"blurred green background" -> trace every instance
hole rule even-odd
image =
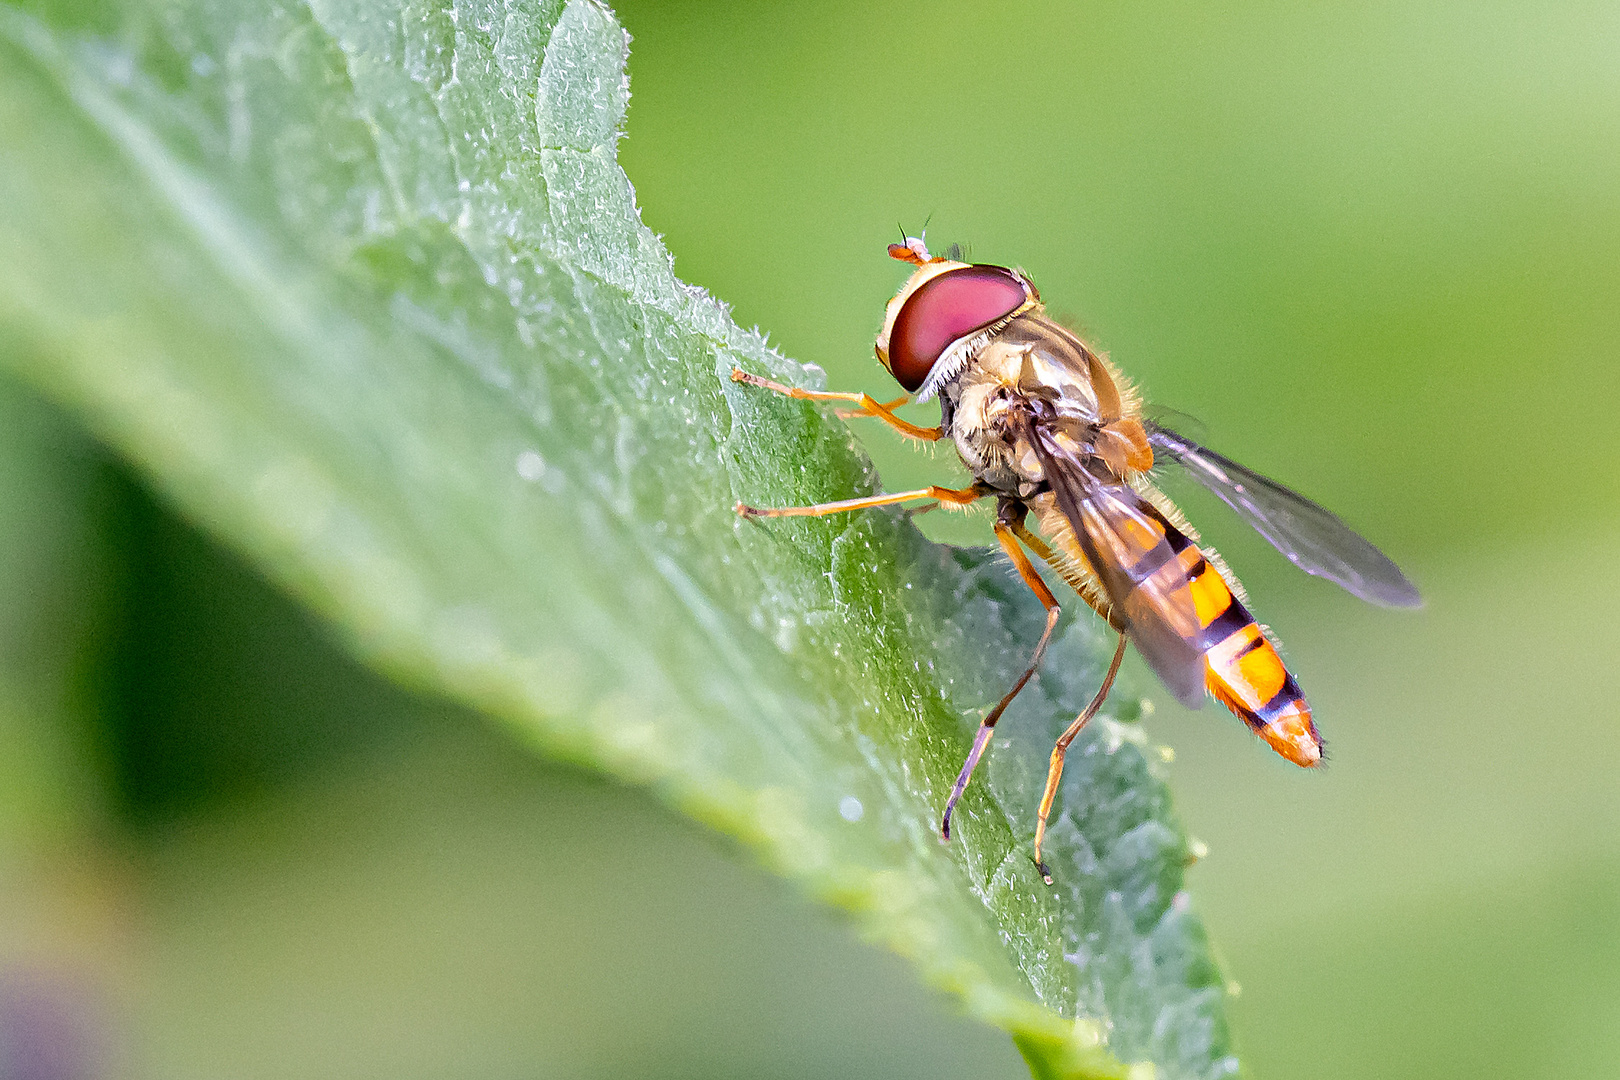
[[[1213,707],[1190,715],[1159,692],[1152,733],[1179,751],[1170,779],[1187,825],[1212,848],[1190,882],[1240,992],[1232,1008],[1246,1062],[1257,1077],[1620,1077],[1620,733],[1609,688],[1620,650],[1620,374],[1620,9],[1610,5],[973,5],[757,4],[634,0],[617,8],[635,39],[626,168],[684,278],[712,289],[792,356],[825,366],[831,386],[891,394],[870,340],[903,269],[882,256],[898,225],[1029,270],[1053,309],[1078,324],[1161,404],[1197,416],[1206,442],[1330,505],[1401,561],[1429,599],[1420,614],[1376,612],[1293,570],[1207,498],[1186,492],[1186,509],[1243,577],[1309,691],[1334,760],[1319,774],[1294,771]],[[839,924],[637,793],[538,764],[469,717],[394,690],[343,659],[304,616],[151,499],[49,407],[8,387],[0,399],[0,741],[0,948],[0,1076],[1018,1076],[1024,1068],[1003,1034],[954,1020],[899,961],[859,946]],[[918,451],[875,429],[866,439],[889,487],[961,477],[948,451]],[[986,522],[932,513],[920,523],[941,540],[984,542]],[[49,1031],[59,1072],[27,1072]]]

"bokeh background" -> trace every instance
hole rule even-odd
[[[1247,1064],[1258,1078],[1620,1076],[1620,736],[1612,687],[1620,653],[1620,7],[1594,4],[969,4],[747,3],[628,0],[617,11],[635,38],[625,166],[684,278],[710,288],[791,355],[823,365],[831,385],[890,395],[870,339],[903,269],[882,256],[900,226],[1031,272],[1047,299],[1139,380],[1152,401],[1196,417],[1206,442],[1326,502],[1397,558],[1427,594],[1422,613],[1376,612],[1293,570],[1210,499],[1173,487],[1284,640],[1329,741],[1331,766],[1311,775],[1286,766],[1215,708],[1189,714],[1159,692],[1152,731],[1178,751],[1170,777],[1185,822],[1212,850],[1190,881],[1238,991],[1230,1006]],[[637,792],[539,764],[474,718],[394,689],[345,660],[307,618],[165,508],[48,405],[0,386],[0,691],[0,858],[0,1077],[1020,1076],[1024,1068],[1003,1034],[954,1018],[902,965]],[[875,429],[865,439],[890,487],[961,477],[947,451],[918,451]],[[943,541],[984,543],[985,520],[930,513],[920,524]]]

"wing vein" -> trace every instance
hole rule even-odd
[[[1167,688],[1187,707],[1199,708],[1205,697],[1205,666],[1198,617],[1187,582],[1187,571],[1177,557],[1189,542],[1128,485],[1094,475],[1079,452],[1040,418],[1018,411],[1015,434],[1028,441],[1038,459],[1059,511],[1067,518],[1081,552],[1101,584],[1115,618]]]
[[[1159,456],[1181,466],[1190,477],[1214,494],[1296,566],[1310,574],[1328,579],[1357,597],[1380,606],[1403,608],[1418,607],[1423,603],[1417,589],[1391,559],[1326,508],[1280,484],[1158,424],[1147,424],[1150,442]]]

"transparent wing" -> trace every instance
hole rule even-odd
[[[1149,424],[1149,439],[1158,454],[1182,466],[1192,478],[1214,493],[1302,571],[1329,579],[1359,598],[1384,607],[1413,608],[1423,604],[1419,592],[1390,559],[1326,508],[1263,476],[1160,425]]]
[[[1199,708],[1205,699],[1205,669],[1200,628],[1184,565],[1177,555],[1188,542],[1130,487],[1098,481],[1075,455],[1039,429],[1032,441],[1060,510],[1067,517],[1086,560],[1090,564],[1131,641],[1165,685],[1186,707]]]

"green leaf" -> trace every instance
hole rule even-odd
[[[627,99],[627,36],[596,3],[326,0],[34,0],[0,9],[0,313],[6,362],[144,470],[174,501],[331,621],[357,654],[401,680],[481,707],[548,753],[654,786],[681,810],[745,841],[767,865],[853,913],[864,934],[904,953],[976,1016],[1010,1030],[1038,1076],[1216,1077],[1234,1072],[1218,974],[1181,884],[1187,849],[1125,691],[1073,749],[1048,852],[1059,885],[1043,887],[1028,855],[1049,742],[1095,685],[1112,643],[1093,618],[1070,619],[1042,674],[1009,715],[962,808],[957,841],[939,843],[936,820],[978,718],[1018,673],[1040,628],[1040,606],[990,552],[932,546],[897,512],[778,522],[738,521],[733,503],[794,504],[873,490],[876,479],[842,423],[825,411],[729,382],[733,365],[801,384],[819,378],[734,325],[723,306],[678,280],[661,242],[642,225],[614,151]]]

